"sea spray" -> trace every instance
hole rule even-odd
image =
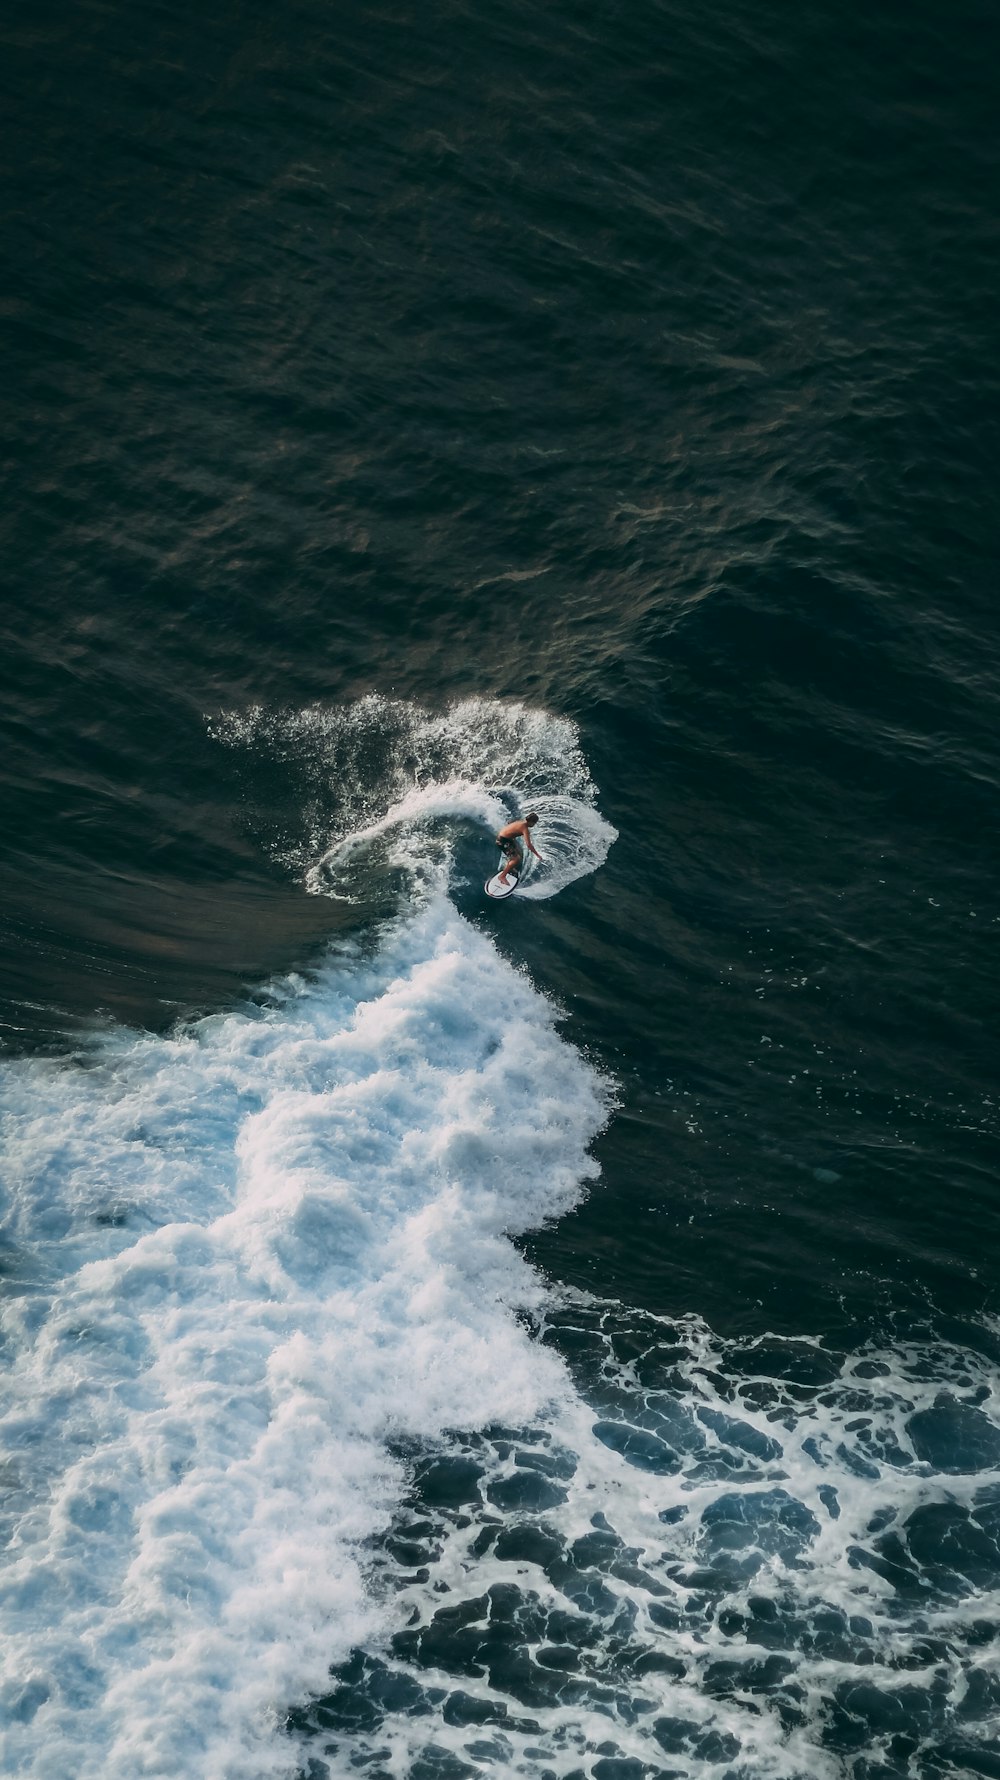
[[[523,894],[533,900],[546,900],[601,867],[617,834],[596,807],[596,791],[573,722],[512,700],[467,699],[435,715],[412,703],[372,695],[353,705],[283,711],[257,707],[245,712],[220,714],[212,723],[212,733],[246,764],[248,817],[262,844],[313,892],[351,901],[371,892],[372,882],[402,872],[405,898],[454,880],[456,855],[462,854],[478,883],[495,860],[490,845],[495,829],[531,806],[539,813],[538,845],[545,864]],[[270,806],[260,804],[262,770],[278,774]]]

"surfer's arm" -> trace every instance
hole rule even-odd
[[[541,861],[541,856],[530,840],[530,834],[526,834],[525,837],[528,849],[533,855]]]

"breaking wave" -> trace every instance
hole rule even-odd
[[[215,727],[261,781],[279,773],[250,816],[314,891],[363,901],[372,880],[400,885],[400,911],[245,1007],[157,1036],[107,1031],[75,1058],[10,1062],[0,1073],[3,1124],[0,1685],[7,1773],[84,1779],[467,1780],[486,1774],[594,1780],[789,1780],[993,1774],[1000,1693],[992,1656],[1000,1624],[1000,1442],[993,1331],[977,1353],[928,1337],[834,1353],[813,1339],[724,1342],[695,1315],[672,1322],[557,1291],[527,1264],[514,1239],[571,1209],[599,1172],[588,1148],[613,1106],[613,1086],[560,1035],[554,1008],[450,899],[463,880],[478,885],[491,828],[530,798],[547,858],[533,893],[548,896],[599,865],[612,841],[571,723],[475,700],[435,718],[404,704],[369,698],[354,710],[224,718]]]

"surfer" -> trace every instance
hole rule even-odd
[[[538,821],[537,813],[531,811],[523,818],[508,823],[497,832],[496,841],[504,856],[503,865],[498,875],[500,884],[506,884],[508,873],[513,870],[519,875],[522,867],[524,855],[522,841],[537,859],[542,860],[533,844],[530,831]]]

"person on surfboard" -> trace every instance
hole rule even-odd
[[[532,842],[530,831],[539,819],[533,810],[523,818],[508,823],[497,832],[496,841],[504,856],[504,862],[498,875],[500,884],[506,884],[508,873],[513,870],[520,875],[523,861],[522,841],[537,859],[542,860]]]

